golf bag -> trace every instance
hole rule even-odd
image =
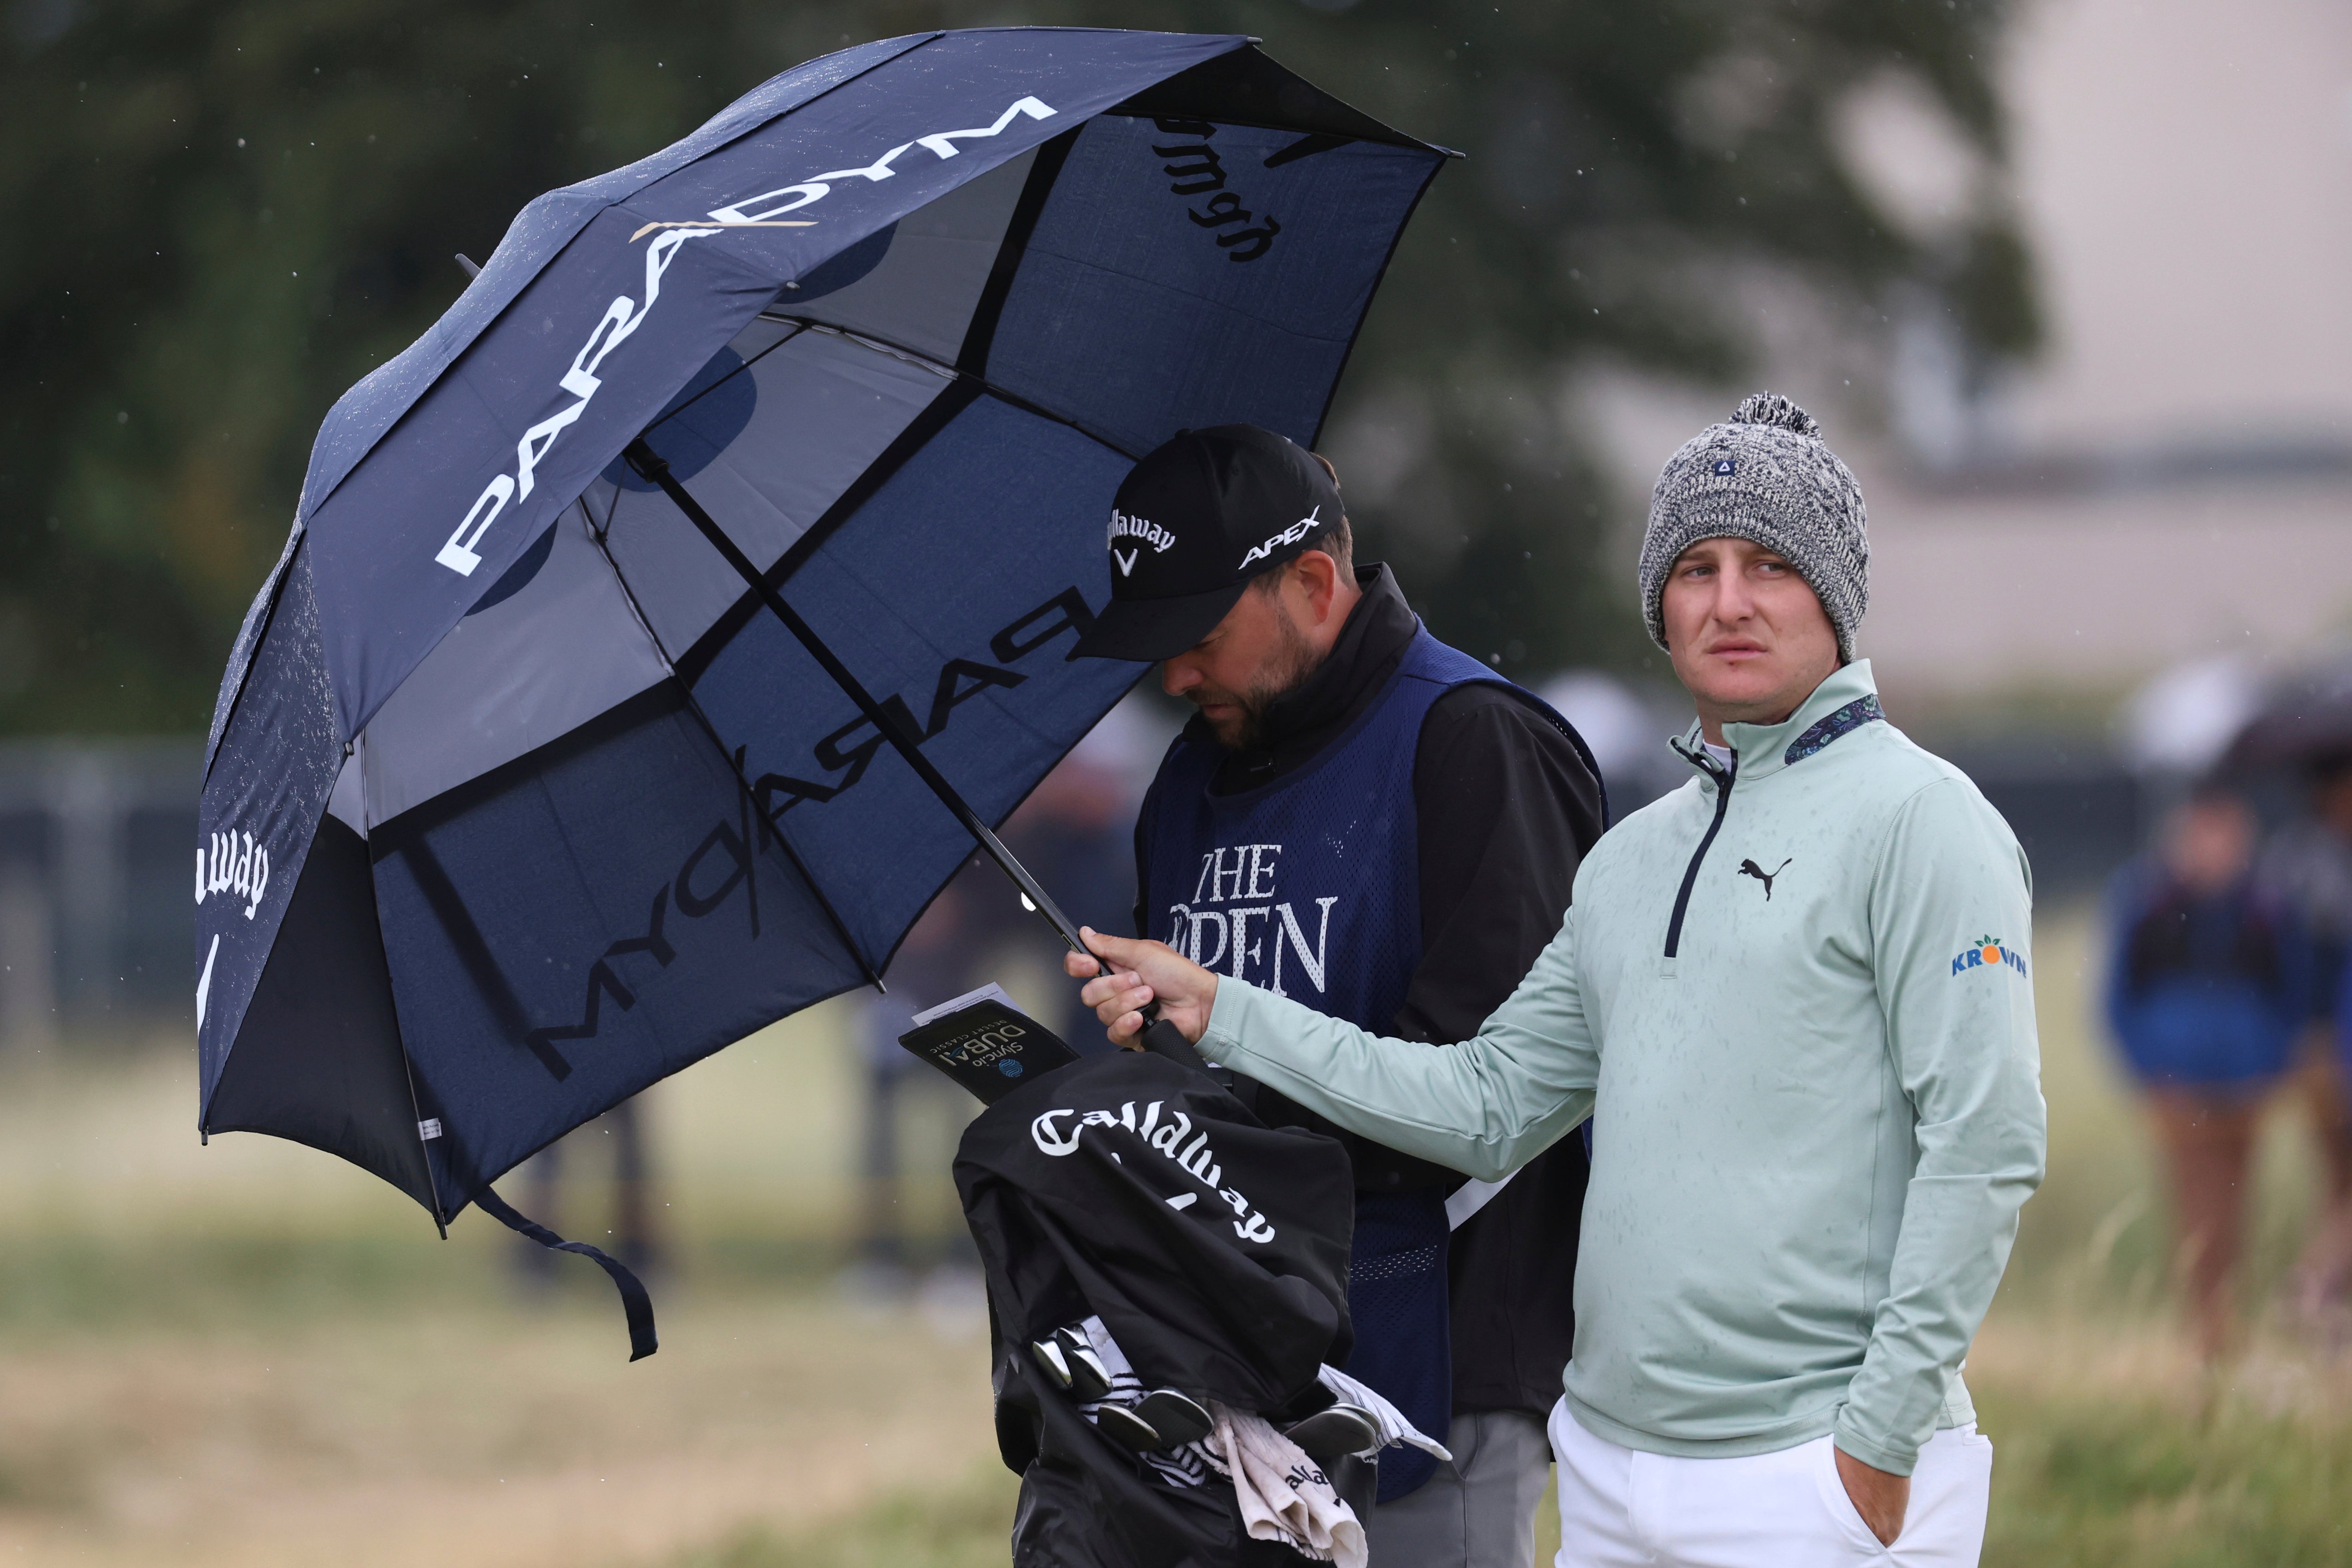
[[[1335,1140],[1294,1129],[1267,1129],[1206,1075],[1155,1056],[1121,1052],[1087,1058],[999,1100],[967,1129],[953,1172],[987,1278],[1000,1454],[1024,1481],[1013,1542],[1016,1568],[1216,1568],[1303,1562],[1286,1546],[1249,1539],[1229,1483],[1181,1484],[1096,1426],[1034,1356],[1032,1344],[1097,1317],[1131,1363],[1139,1384],[1286,1422],[1331,1404],[1317,1375],[1321,1363],[1344,1362],[1352,1341],[1345,1294],[1354,1194],[1349,1161]]]

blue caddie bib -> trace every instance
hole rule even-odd
[[[1386,687],[1349,729],[1303,766],[1255,790],[1213,796],[1209,787],[1227,752],[1215,744],[1180,738],[1164,760],[1143,808],[1148,875],[1147,933],[1199,963],[1376,1033],[1391,1030],[1422,954],[1417,820],[1412,782],[1420,733],[1430,707],[1450,689],[1474,681],[1507,685],[1485,666],[1418,629]],[[1446,1263],[1449,1230],[1440,1189],[1393,1194],[1359,1194],[1348,1292],[1356,1343],[1345,1370],[1378,1390],[1425,1432],[1443,1440],[1452,1415]],[[1428,1480],[1436,1461],[1414,1448],[1390,1448],[1381,1460],[1380,1500],[1401,1497]]]

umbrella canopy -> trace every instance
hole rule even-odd
[[[2240,728],[2221,759],[2224,767],[2248,769],[2282,766],[2332,767],[2352,759],[2352,657],[2338,655],[2292,674],[2277,683],[2257,711]]]
[[[1068,652],[1109,592],[1103,529],[1114,488],[1134,458],[1185,426],[1244,419],[1311,443],[1396,237],[1444,155],[1329,99],[1237,37],[1008,28],[924,34],[846,49],[774,78],[673,148],[529,205],[465,295],[425,337],[345,395],[320,431],[289,545],[239,633],[211,728],[195,877],[202,1130],[268,1131],[343,1155],[410,1194],[444,1225],[518,1161],[649,1084],[789,1012],[872,980],[986,824],[1001,821],[1140,672]]]

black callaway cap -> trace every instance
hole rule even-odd
[[[1344,520],[1338,487],[1318,458],[1286,438],[1252,425],[1231,425],[1183,431],[1143,458],[1120,484],[1108,527],[1113,592],[1109,605],[1076,647],[1076,655],[1150,662],[1179,655],[1202,640],[1235,605],[1251,579],[1305,552],[1307,540]]]

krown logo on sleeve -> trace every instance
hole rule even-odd
[[[1231,1223],[1235,1235],[1244,1240],[1261,1243],[1272,1241],[1278,1233],[1237,1189],[1222,1186],[1222,1173],[1205,1131],[1195,1131],[1190,1116],[1175,1110],[1161,1120],[1163,1101],[1149,1101],[1139,1121],[1135,1101],[1124,1102],[1117,1111],[1065,1108],[1045,1111],[1032,1120],[1032,1138],[1037,1148],[1048,1156],[1066,1157],[1079,1152],[1082,1133],[1088,1128],[1115,1129],[1142,1141],[1226,1204],[1238,1217]],[[1191,1207],[1198,1194],[1181,1194],[1167,1202],[1179,1211]]]
[[[1953,958],[1950,973],[1956,977],[1968,970],[1990,966],[2013,968],[2021,977],[2028,973],[2024,954],[2002,945],[2000,938],[1985,935]]]

